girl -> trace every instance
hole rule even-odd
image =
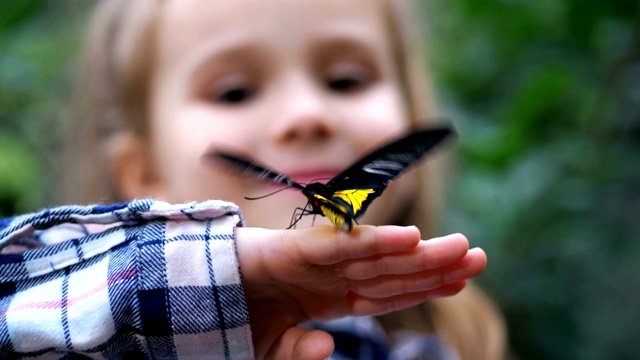
[[[248,226],[278,229],[288,227],[293,209],[306,201],[299,193],[290,190],[255,202],[244,198],[263,195],[275,189],[247,179],[239,179],[203,158],[211,146],[240,153],[304,184],[319,178],[329,178],[372,149],[434,117],[435,110],[425,78],[419,36],[410,19],[413,9],[406,1],[364,0],[285,1],[245,1],[211,2],[204,0],[114,0],[101,2],[94,17],[82,73],[68,161],[65,173],[63,200],[77,203],[122,201],[149,196],[174,203],[222,199],[237,203]],[[498,359],[503,356],[505,335],[502,320],[492,303],[477,289],[470,286],[455,297],[431,301],[409,309],[378,317],[375,323],[364,317],[316,326],[344,334],[344,328],[360,328],[363,321],[373,329],[380,325],[388,340],[379,340],[374,329],[360,337],[360,352],[369,338],[374,345],[389,345],[399,358]],[[360,222],[364,224],[417,224],[423,234],[432,234],[438,195],[438,172],[432,164],[399,178],[374,202]],[[242,265],[242,244],[238,243],[238,255],[248,298],[253,338],[258,358],[266,354],[260,339],[273,330],[271,324],[252,320],[268,309],[269,303],[252,302],[248,279],[250,270]],[[317,344],[327,344],[321,333],[299,330],[297,340],[312,336]],[[348,356],[349,340],[344,345],[336,334],[336,356]],[[422,300],[456,292],[452,290],[423,295]],[[305,319],[293,315],[292,325]],[[477,263],[480,255],[466,255]]]

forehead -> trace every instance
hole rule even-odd
[[[291,51],[299,51],[313,39],[343,37],[368,43],[379,51],[388,51],[388,32],[382,5],[380,0],[239,0],[224,1],[195,0],[170,0],[164,3],[158,27],[160,56],[174,57],[178,54],[184,55],[207,47],[213,50],[243,42],[272,43],[289,47]]]

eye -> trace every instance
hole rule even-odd
[[[229,75],[216,80],[211,91],[209,92],[208,97],[211,101],[221,104],[236,105],[242,104],[252,100],[257,94],[257,88],[246,76],[240,75]]]
[[[327,85],[329,89],[338,92],[352,92],[357,90],[361,88],[364,83],[360,79],[352,78],[344,77],[346,78],[341,78],[331,79],[327,81]]]
[[[359,64],[349,63],[341,63],[330,68],[325,79],[327,88],[334,92],[341,93],[353,93],[364,89],[372,83],[373,77],[370,71],[366,67]]]
[[[217,93],[213,95],[213,100],[218,103],[235,104],[246,102],[252,99],[256,94],[256,90],[248,87],[239,87],[225,90]]]

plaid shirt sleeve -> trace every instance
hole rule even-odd
[[[133,202],[108,206],[66,206],[0,221],[0,247],[4,248],[0,261],[0,352],[3,358],[66,358],[80,355],[101,359],[144,358],[171,359],[188,358],[225,359],[252,359],[253,351],[247,306],[241,281],[235,245],[234,228],[244,222],[235,204],[219,201],[174,205],[152,200],[137,200]],[[21,246],[31,249],[20,253],[8,253],[8,248]]]

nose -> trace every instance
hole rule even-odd
[[[283,85],[279,94],[278,108],[275,109],[276,115],[272,120],[270,131],[277,142],[283,144],[298,143],[305,144],[311,142],[325,141],[335,135],[336,127],[336,113],[332,109],[329,94],[324,93],[321,85],[316,83],[310,78],[299,75],[288,78]]]

